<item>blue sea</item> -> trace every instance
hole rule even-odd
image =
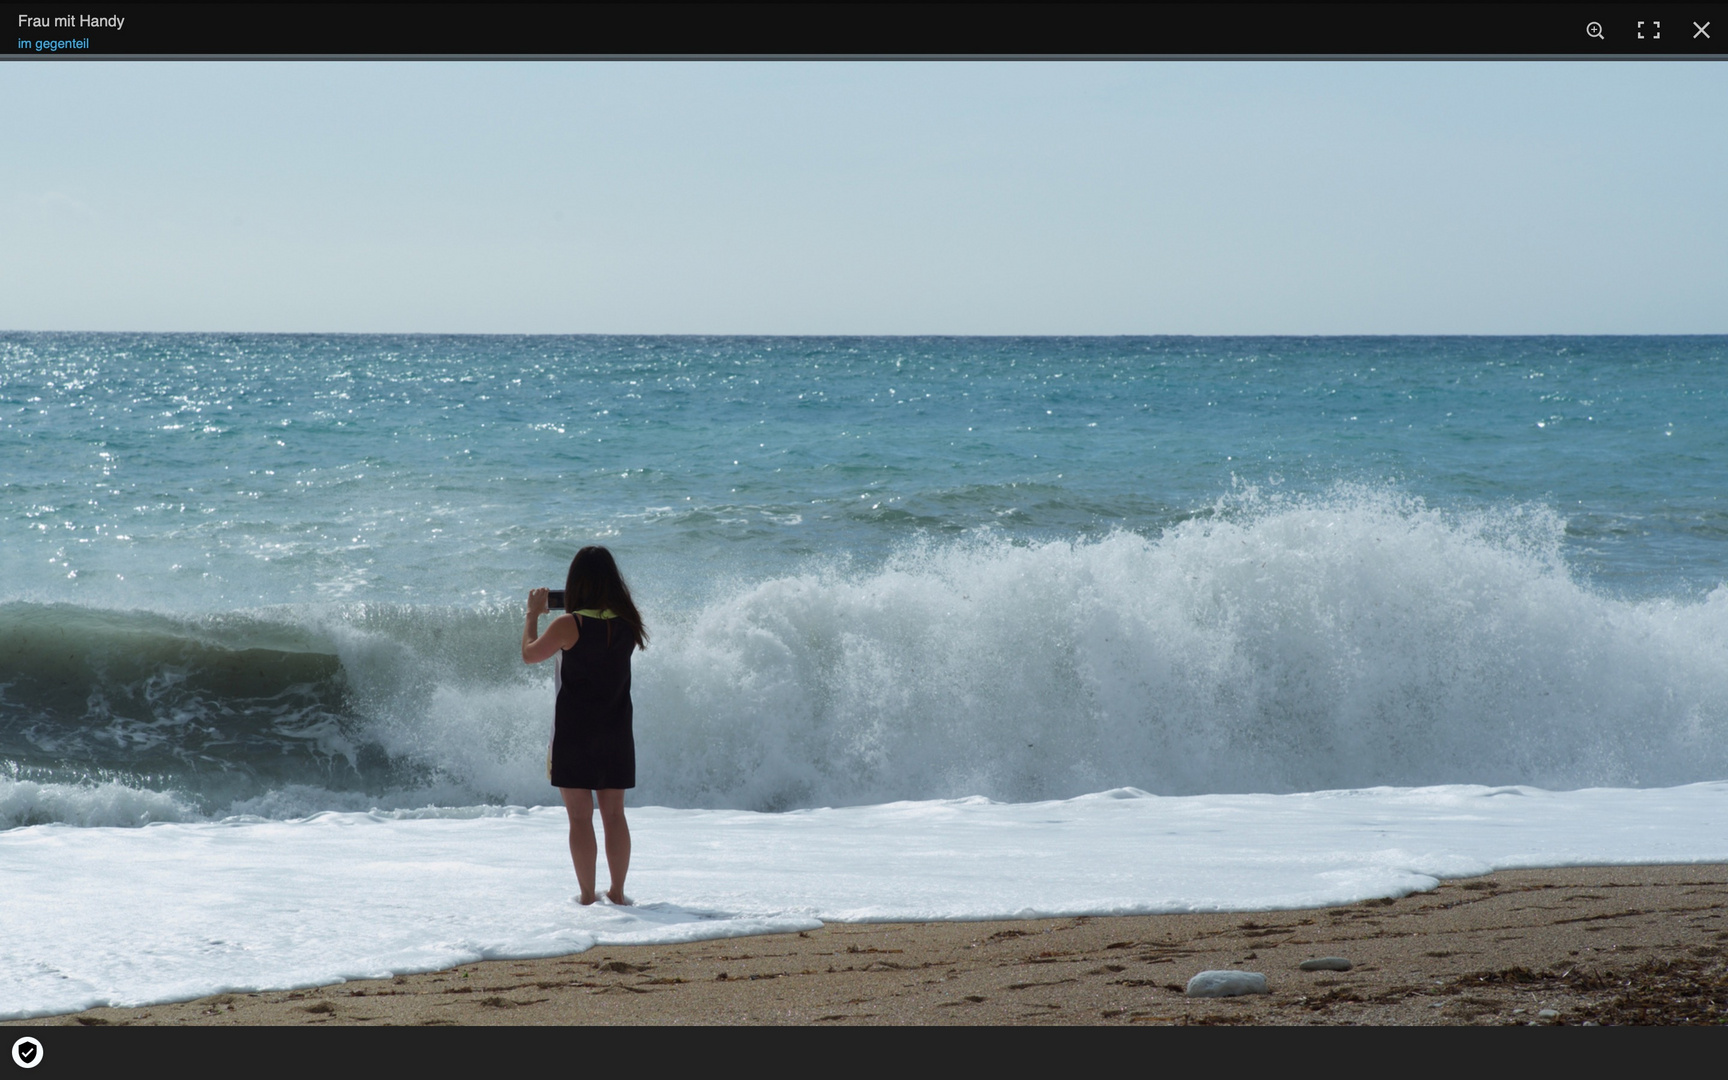
[[[545,337],[0,333],[0,828],[302,818],[315,812],[543,806],[552,675],[517,656],[528,589],[559,584],[576,548],[600,542],[615,551],[653,635],[635,665],[639,805],[771,811],[977,797],[1019,804],[1123,788],[1181,796],[1452,784],[1662,788],[1728,776],[1728,337],[1007,338]]]

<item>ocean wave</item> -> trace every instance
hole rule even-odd
[[[135,827],[156,822],[176,822],[197,820],[202,816],[197,809],[173,794],[131,787],[117,782],[94,784],[49,784],[0,778],[0,829],[55,823],[87,827]]]
[[[1628,600],[1590,586],[1563,559],[1566,521],[1539,505],[1452,512],[1388,490],[1342,487],[1323,497],[1279,498],[1246,491],[1162,532],[1033,544],[980,537],[907,547],[881,565],[858,568],[843,559],[739,586],[681,611],[647,612],[656,636],[634,667],[640,804],[774,809],[979,795],[1019,802],[1129,786],[1163,794],[1306,791],[1379,785],[1489,784],[1661,786],[1728,777],[1728,587],[1694,596]],[[321,810],[550,803],[543,758],[552,712],[548,671],[519,664],[515,609],[350,605],[229,614],[196,621],[78,613],[60,637],[24,646],[29,664],[0,673],[0,719],[14,778],[98,765],[136,787],[183,789],[201,814],[299,817]],[[64,607],[0,607],[0,640],[27,642],[20,626],[66,621]]]
[[[639,664],[637,704],[645,799],[681,804],[769,808],[982,794],[1019,802],[1128,784],[1164,794],[1443,784],[1670,785],[1728,774],[1728,588],[1696,600],[1623,601],[1576,581],[1560,556],[1565,521],[1542,507],[1449,514],[1395,493],[1348,487],[1322,499],[1278,500],[1249,493],[1152,538],[1123,532],[1099,541],[1019,545],[986,542],[913,548],[873,573],[815,572],[763,582],[673,628]]]

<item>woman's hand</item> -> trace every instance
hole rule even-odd
[[[528,664],[538,663],[575,644],[579,636],[579,627],[575,618],[567,613],[558,616],[548,627],[544,635],[539,633],[539,618],[548,613],[549,589],[539,588],[529,592],[522,641],[522,659]]]

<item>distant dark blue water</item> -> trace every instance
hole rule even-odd
[[[642,735],[646,797],[690,805],[778,806],[958,794],[1039,797],[1123,784],[1174,791],[1481,780],[1654,783],[1728,774],[1724,745],[1728,594],[1728,338],[691,338],[4,334],[0,338],[0,773],[32,788],[9,820],[111,818],[120,811],[49,809],[49,793],[85,806],[99,786],[168,799],[150,813],[293,812],[347,804],[534,800],[545,688],[513,658],[521,595],[556,580],[578,545],[612,545],[661,636],[639,662],[639,705],[663,721]]]

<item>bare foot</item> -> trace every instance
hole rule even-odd
[[[606,895],[608,900],[613,904],[619,906],[632,906],[633,902],[619,889],[608,890]]]
[[[598,898],[597,894],[590,892],[576,898],[579,903],[585,906],[591,905],[597,902]]]

